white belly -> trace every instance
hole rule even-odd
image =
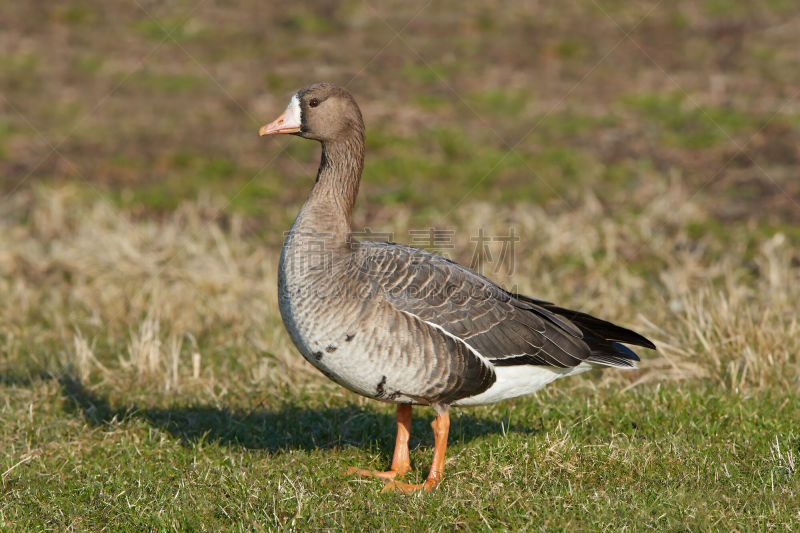
[[[278,293],[279,305],[284,324],[292,340],[304,358],[330,379],[354,392],[374,398],[378,382],[386,385],[386,372],[381,372],[379,365],[370,364],[367,355],[380,353],[371,337],[358,321],[358,315],[347,306],[361,306],[361,300],[340,300],[326,291],[335,289],[336,280],[323,278],[319,280],[293,276],[291,260],[284,248],[279,266],[278,281]]]
[[[525,365],[515,366],[495,367],[496,381],[489,389],[478,395],[456,401],[453,405],[462,406],[484,405],[533,393],[555,380],[560,378],[578,374],[591,369],[593,365],[582,363],[574,368],[558,368],[542,366],[533,366]]]

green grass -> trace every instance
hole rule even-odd
[[[301,9],[288,13],[283,23],[288,30],[305,34],[328,34],[336,29],[330,18],[317,15],[309,10]]]
[[[640,94],[629,100],[629,104],[655,124],[661,131],[661,139],[664,144],[696,149],[707,148],[729,140],[743,130],[756,124],[757,120],[733,108],[724,108],[705,106],[693,106],[684,95],[676,93],[666,94]]]
[[[195,20],[182,17],[173,17],[161,19],[148,17],[135,24],[135,29],[149,40],[158,43],[165,43],[169,46],[184,44],[204,37],[203,32],[206,31],[204,27],[198,27]]]
[[[478,110],[488,115],[502,120],[504,117],[515,116],[522,112],[529,101],[529,95],[527,91],[518,90],[493,90],[474,93],[467,96],[467,102],[471,104]]]
[[[362,531],[467,527],[601,529],[626,526],[641,529],[743,529],[782,528],[796,520],[800,478],[792,461],[800,447],[796,423],[800,415],[800,398],[795,394],[739,394],[697,382],[625,391],[557,386],[547,393],[493,407],[454,411],[445,481],[437,492],[424,495],[379,494],[381,482],[342,475],[348,465],[382,468],[390,461],[393,421],[389,407],[361,402],[330,387],[293,396],[266,391],[258,401],[245,396],[218,404],[175,404],[166,399],[127,403],[107,387],[92,392],[67,379],[36,379],[24,385],[7,383],[8,402],[1,416],[4,440],[15,452],[27,450],[26,460],[4,477],[0,519],[25,529],[77,527],[81,529],[220,529],[289,526],[300,529],[344,529]],[[431,456],[430,412],[419,408],[412,430],[412,479],[419,480],[426,470]],[[10,457],[1,467],[13,467]]]
[[[142,86],[145,90],[164,93],[183,93],[190,92],[207,87],[210,81],[206,76],[162,74],[161,73],[142,71],[133,76],[131,81]]]

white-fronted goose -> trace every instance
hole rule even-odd
[[[297,91],[282,115],[259,130],[260,135],[287,133],[321,142],[321,161],[316,180],[287,237],[280,258],[278,284],[280,312],[290,336],[303,356],[330,379],[358,394],[397,405],[397,436],[391,469],[385,473],[352,468],[354,472],[392,480],[410,471],[408,444],[412,405],[429,405],[437,412],[432,424],[435,440],[433,460],[427,480],[418,486],[390,480],[384,490],[433,489],[442,478],[449,425],[448,407],[487,404],[532,393],[558,378],[578,374],[597,365],[634,369],[638,356],[621,342],[654,349],[650,340],[630,330],[583,313],[558,307],[548,302],[505,291],[490,280],[446,258],[396,243],[354,241],[351,237],[351,214],[357,195],[364,161],[365,131],[359,107],[347,90],[322,82]]]

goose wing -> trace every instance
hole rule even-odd
[[[363,274],[379,287],[387,301],[398,311],[410,314],[468,344],[476,353],[496,366],[523,365],[543,365],[562,368],[574,367],[585,361],[616,366],[632,366],[639,357],[617,340],[650,347],[651,343],[639,335],[588,315],[559,308],[545,302],[507,292],[486,278],[448,259],[407,246],[391,243],[362,242],[357,244],[357,263]]]

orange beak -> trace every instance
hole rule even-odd
[[[275,134],[280,134],[297,133],[301,131],[301,126],[299,118],[299,113],[290,105],[280,116],[270,123],[263,126],[259,129],[259,135],[261,136]]]

